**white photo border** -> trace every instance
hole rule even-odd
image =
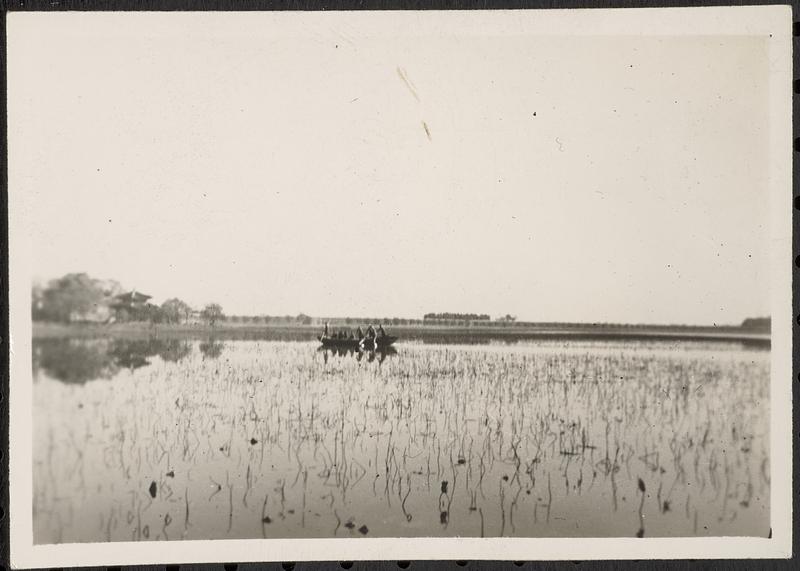
[[[10,332],[9,517],[11,566],[17,568],[277,561],[390,560],[526,560],[790,558],[792,539],[792,254],[792,13],[790,5],[753,7],[723,7],[517,11],[301,12],[164,12],[7,12],[8,103],[9,325]],[[179,20],[183,27],[213,19],[217,24],[235,26],[237,19],[262,19],[265,28],[281,34],[282,23],[299,19],[309,25],[335,26],[338,22],[374,34],[409,34],[422,38],[434,34],[519,34],[597,36],[667,36],[714,35],[765,36],[769,52],[769,192],[770,210],[772,347],[771,352],[771,538],[729,537],[576,539],[572,538],[393,538],[222,540],[34,545],[32,529],[32,385],[30,296],[33,217],[24,197],[16,191],[24,174],[15,169],[15,135],[25,128],[25,119],[14,113],[14,77],[25,58],[14,47],[31,24],[46,21],[59,25],[91,28],[120,17],[130,26]]]

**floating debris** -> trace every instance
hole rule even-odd
[[[172,478],[176,477],[175,476],[174,470],[170,470],[170,471],[166,473],[166,476]]]
[[[368,532],[369,531],[366,525],[362,525],[358,530],[362,535],[366,535]]]
[[[157,493],[157,485],[155,481],[152,481],[149,487],[149,492],[152,498],[155,498]]]

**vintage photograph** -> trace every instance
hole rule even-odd
[[[298,14],[15,13],[9,15],[9,197],[14,355],[17,406],[31,427],[11,434],[26,464],[13,466],[28,506],[11,514],[32,548],[134,542],[223,543],[227,540],[340,539],[350,545],[376,538],[754,538],[771,541],[776,530],[774,413],[789,397],[790,284],[791,234],[790,154],[775,147],[790,140],[780,117],[788,118],[790,11],[762,8],[705,13],[722,29],[682,28],[672,9],[627,34],[628,11],[605,12],[606,20],[561,12]]]

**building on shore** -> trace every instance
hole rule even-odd
[[[132,321],[142,321],[147,319],[150,305],[147,301],[153,297],[134,290],[133,291],[120,294],[115,296],[109,304],[115,320],[119,322]]]

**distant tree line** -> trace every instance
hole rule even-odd
[[[425,320],[437,319],[438,320],[458,320],[465,321],[463,320],[476,321],[488,321],[492,318],[487,314],[465,313],[446,313],[428,313],[423,316]]]
[[[236,315],[226,316],[220,303],[209,303],[199,311],[175,296],[158,305],[149,302],[150,296],[126,290],[116,280],[98,280],[85,273],[70,273],[41,285],[35,284],[32,289],[32,316],[35,321],[78,323],[144,322],[181,325],[231,323],[296,326],[321,325],[326,322],[336,327],[355,327],[359,325],[410,326],[450,326],[454,327],[564,329],[595,327],[614,329],[635,329],[648,328],[656,331],[673,329],[718,330],[744,329],[769,332],[771,325],[770,317],[747,318],[738,326],[703,326],[597,323],[574,323],[517,321],[516,317],[509,314],[492,320],[488,314],[464,313],[426,313],[422,319],[390,317],[314,317],[304,314],[277,316],[262,315],[256,316]]]
[[[301,313],[295,316],[289,315],[280,316],[260,315],[230,315],[225,317],[225,321],[229,323],[241,323],[285,325],[310,325],[314,324],[318,321],[310,316]]]

